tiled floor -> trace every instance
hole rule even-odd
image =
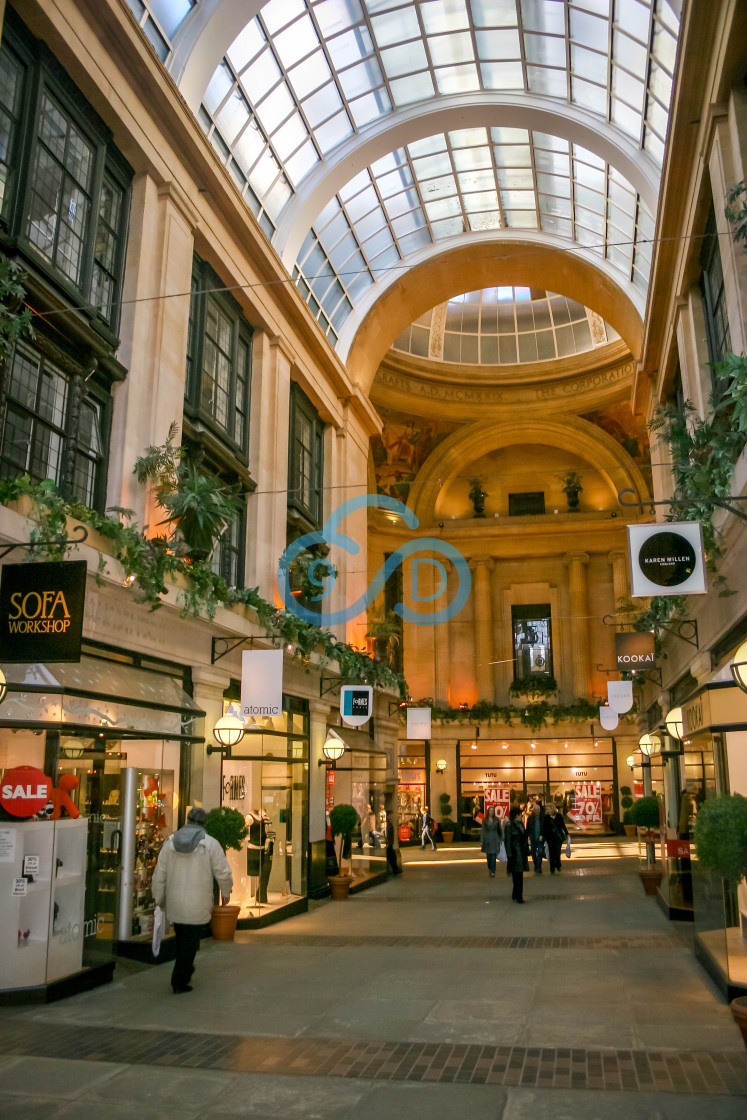
[[[456,866],[440,851],[429,866],[405,866],[405,875],[341,903],[324,902],[270,930],[240,932],[234,944],[207,942],[198,957],[193,992],[174,999],[168,983],[170,967],[121,966],[111,985],[44,1007],[7,1009],[0,1013],[0,1114],[4,1120],[68,1119],[215,1120],[230,1114],[270,1120],[413,1120],[460,1120],[477,1113],[489,1120],[525,1120],[549,1109],[555,1120],[693,1120],[743,1120],[747,1113],[747,1055],[727,1007],[691,955],[692,927],[668,922],[653,900],[645,898],[629,855],[615,860],[589,846],[551,885],[539,876],[526,877],[527,907],[512,907],[506,877],[488,880],[483,863],[475,857]]]

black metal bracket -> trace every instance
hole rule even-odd
[[[679,638],[699,650],[698,624],[696,620],[692,619],[683,619],[676,622],[675,627],[661,623],[656,624],[657,629],[661,630],[671,635]],[[690,628],[689,636],[681,631],[686,627]]]
[[[211,755],[215,753],[219,753],[227,760],[231,759],[231,746],[226,747],[218,745],[210,744],[206,746],[206,754]]]
[[[253,636],[241,637],[232,641],[230,639],[219,637],[212,637],[211,642],[211,665],[215,663],[241,646],[247,643],[252,648],[255,640]],[[224,647],[221,652],[217,652],[220,644]]]
[[[631,669],[607,669],[600,665],[597,665],[595,670],[608,676],[614,673],[626,673],[630,676],[634,677],[638,680],[645,680],[651,683],[658,683],[659,687],[663,687],[662,670],[659,668],[645,670]],[[658,682],[654,675],[658,673]]]
[[[17,543],[4,546],[0,552],[0,562],[13,551],[19,549],[31,549],[43,547],[47,548],[52,547],[64,548],[68,546],[83,544],[87,539],[89,534],[86,526],[81,523],[75,526],[69,539],[48,541],[31,541],[24,543]]]
[[[610,613],[602,617],[602,624],[608,627],[616,627],[614,628],[630,626],[633,630],[635,625],[631,622],[625,621],[618,621],[616,617]]]
[[[345,684],[343,678],[339,676],[335,677],[326,676],[322,675],[320,678],[320,698]]]
[[[649,509],[654,513],[654,507],[667,505],[671,508],[685,509],[689,507],[702,505],[726,509],[743,520],[747,520],[747,514],[738,509],[732,509],[728,503],[734,502],[747,501],[747,496],[727,495],[729,496],[698,499],[697,502],[691,499],[679,499],[675,498],[657,501],[649,500],[641,502],[635,501],[623,501],[623,495],[631,494],[635,497],[635,490],[631,488],[625,488],[618,491],[618,503],[623,508],[632,508]]]

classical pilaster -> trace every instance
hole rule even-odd
[[[278,340],[258,330],[253,341],[252,400],[250,428],[250,471],[257,484],[256,492],[247,500],[248,540],[252,543],[247,552],[245,581],[248,586],[258,586],[260,595],[272,602],[277,602],[276,579],[277,565],[286,546],[287,534],[287,502],[290,378],[291,358]]]
[[[469,565],[473,575],[474,617],[475,659],[475,680],[478,700],[494,701],[494,674],[492,664],[494,657],[491,582],[491,573],[495,564],[492,558],[471,559]]]
[[[447,705],[449,701],[449,687],[450,651],[449,622],[447,621],[433,627],[434,637],[435,681],[434,698],[437,703]],[[453,567],[452,563],[444,558],[441,561],[447,573],[447,599],[451,601],[451,589],[448,584],[452,577]]]
[[[567,554],[565,560],[569,573],[570,627],[574,697],[588,697],[590,693],[589,642],[586,566],[589,561],[589,554],[581,552]]]
[[[208,756],[204,746],[214,742],[212,730],[216,722],[223,714],[223,696],[230,683],[230,674],[214,667],[194,666],[192,670],[193,700],[205,713],[204,719],[199,721],[194,733],[205,737],[205,744],[193,744],[191,753],[190,802],[201,804],[209,808],[220,804],[221,755],[217,752]]]
[[[618,623],[622,622],[622,616],[619,611],[620,600],[627,600],[629,596],[628,573],[628,565],[627,554],[622,550],[609,552],[608,557],[612,570],[613,584],[614,610],[615,616]]]

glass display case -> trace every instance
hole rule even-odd
[[[153,873],[162,844],[173,830],[174,772],[122,767],[122,780],[120,903],[117,927],[119,941],[147,941],[151,939],[155,906],[151,889]],[[116,849],[116,828],[108,838],[110,856]]]

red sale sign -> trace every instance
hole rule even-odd
[[[580,782],[575,785],[575,802],[574,807],[568,814],[577,827],[583,829],[594,825],[603,823],[601,789],[600,784],[595,782]]]
[[[492,804],[499,819],[506,820],[508,817],[510,805],[510,790],[507,788],[490,788],[485,790],[484,797],[485,811]]]

